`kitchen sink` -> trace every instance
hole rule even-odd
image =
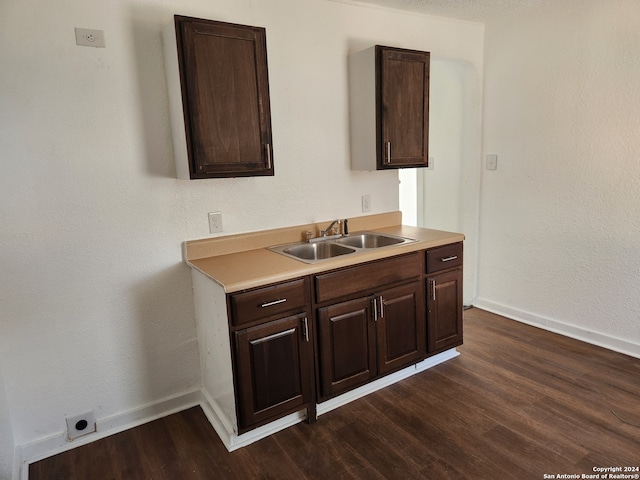
[[[331,258],[342,255],[354,253],[356,251],[352,248],[334,243],[326,242],[319,242],[315,243],[305,243],[293,245],[283,249],[282,253],[304,260],[313,261]]]
[[[412,240],[401,237],[397,237],[374,233],[363,233],[355,235],[343,237],[339,239],[335,240],[335,242],[341,245],[346,245],[363,249],[378,248],[393,245],[401,244],[410,242]]]
[[[411,243],[417,241],[413,239],[372,232],[360,232],[349,236],[345,236],[323,240],[322,237],[314,239],[310,242],[299,242],[288,244],[268,247],[268,249],[275,252],[306,263],[315,263],[319,261],[328,260],[339,256],[362,253],[367,250]]]

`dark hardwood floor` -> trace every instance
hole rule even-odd
[[[560,474],[595,474],[594,467],[640,467],[640,360],[528,326],[476,309],[465,310],[465,343],[459,357],[321,416],[315,425],[300,424],[232,453],[227,452],[199,408],[194,408],[31,464],[30,480],[57,479],[407,479],[538,480]]]

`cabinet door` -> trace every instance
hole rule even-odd
[[[328,397],[349,390],[366,382],[376,376],[376,346],[375,329],[372,323],[372,298],[361,298],[318,309],[321,396]]]
[[[378,358],[378,368],[380,375],[415,363],[423,359],[426,353],[426,322],[422,281],[406,285],[385,291],[375,298],[378,311],[374,316],[377,320]]]
[[[236,370],[238,394],[238,423],[241,430],[303,408],[310,401],[312,385],[311,381],[313,354],[310,338],[311,327],[307,315],[301,314],[274,321],[244,330],[236,332]]]
[[[426,52],[376,46],[378,123],[377,144],[378,168],[421,167],[428,166],[429,92],[430,54]]]
[[[430,354],[462,344],[463,332],[462,278],[462,270],[458,269],[444,273],[427,277],[428,313],[427,319],[428,323],[428,348]]]
[[[176,16],[175,18],[183,102],[183,107],[191,178],[202,178],[261,175],[273,175],[270,109],[267,66],[265,29],[261,28]]]

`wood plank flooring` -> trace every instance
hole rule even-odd
[[[32,464],[29,469],[30,480],[106,479],[388,479],[489,480],[561,478],[557,475],[594,475],[594,467],[640,467],[640,360],[531,327],[476,309],[465,310],[465,343],[459,357],[321,416],[318,423],[297,425],[233,453],[228,453],[198,407],[158,420]]]

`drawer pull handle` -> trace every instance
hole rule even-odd
[[[391,143],[389,142],[385,142],[385,154],[384,163],[387,164],[391,163]]]
[[[432,295],[432,299],[435,303],[436,299],[436,281],[432,279],[431,284]]]
[[[276,339],[282,337],[289,335],[295,332],[296,328],[293,328],[286,331],[280,332],[258,339],[254,340],[250,342],[252,345],[256,345]]]
[[[260,308],[264,308],[279,304],[286,302],[287,300],[285,297],[284,299],[280,299],[269,302],[263,303]]]
[[[445,257],[440,259],[441,262],[448,262],[454,260],[455,260],[459,257],[456,255],[452,255],[454,256]]]
[[[380,311],[380,318],[384,318],[384,304],[383,297],[381,296],[379,297]]]

